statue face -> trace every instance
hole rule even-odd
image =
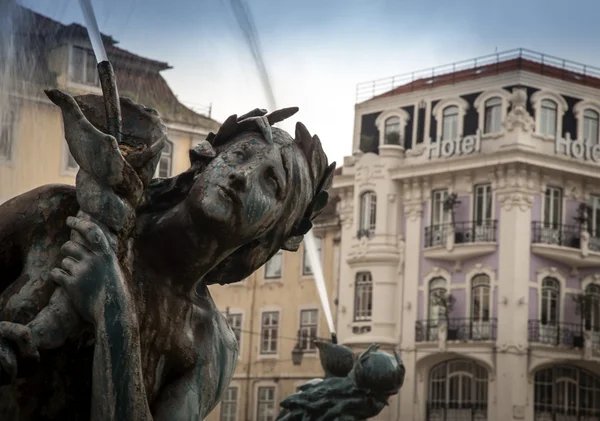
[[[195,181],[187,199],[187,205],[195,223],[207,232],[213,228],[218,229],[217,235],[224,240],[231,239],[233,247],[258,237],[272,228],[283,216],[291,191],[291,168],[306,168],[306,162],[298,166],[298,160],[305,160],[301,154],[292,154],[289,145],[279,143],[269,144],[259,133],[243,133],[232,140],[209,164]]]

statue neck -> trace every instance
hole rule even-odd
[[[209,235],[210,230],[207,230],[207,235],[199,234],[198,227],[193,222],[184,201],[167,211],[153,214],[140,215],[138,222],[138,231],[136,248],[141,262],[159,275],[171,279],[173,286],[178,285],[184,292],[189,292],[199,280],[215,266],[231,253],[231,249],[223,249],[221,242]]]

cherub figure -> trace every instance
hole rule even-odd
[[[405,369],[398,354],[394,351],[394,356],[378,351],[379,345],[374,344],[359,356],[350,372],[344,377],[331,376],[331,370],[325,369],[330,376],[325,378],[321,381],[314,380],[302,386],[299,392],[288,397],[280,404],[283,410],[278,417],[277,421],[331,421],[335,420],[350,421],[357,421],[367,419],[378,415],[388,403],[389,397],[397,394],[403,383],[405,373]],[[327,355],[331,353],[342,355],[337,346],[320,347],[322,364],[325,360],[324,368],[336,359]]]

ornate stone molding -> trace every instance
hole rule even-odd
[[[522,192],[514,192],[512,193],[506,193],[499,197],[500,203],[503,208],[507,211],[511,211],[514,207],[519,209],[524,212],[532,208],[533,202],[533,198],[530,194]]]
[[[414,222],[421,218],[423,213],[423,205],[420,203],[414,203],[412,204],[406,204],[404,208],[404,213],[406,216],[407,220]]]
[[[527,94],[525,89],[515,89],[509,99],[511,103],[512,107],[505,120],[504,125],[507,131],[511,132],[519,127],[525,132],[533,132],[535,129],[535,121],[526,109]]]

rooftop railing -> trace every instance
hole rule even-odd
[[[428,87],[433,87],[437,84],[448,84],[463,81],[465,77],[459,77],[455,80],[442,76],[465,72],[473,76],[484,76],[507,71],[507,69],[500,64],[513,60],[519,63],[526,61],[539,64],[539,70],[543,73],[544,69],[548,69],[554,77],[562,77],[563,79],[585,84],[587,79],[594,79],[597,86],[600,78],[600,68],[540,53],[527,49],[519,48],[452,63],[431,68],[360,83],[356,86],[356,102],[360,103],[392,91],[397,88],[405,86],[407,92]]]

